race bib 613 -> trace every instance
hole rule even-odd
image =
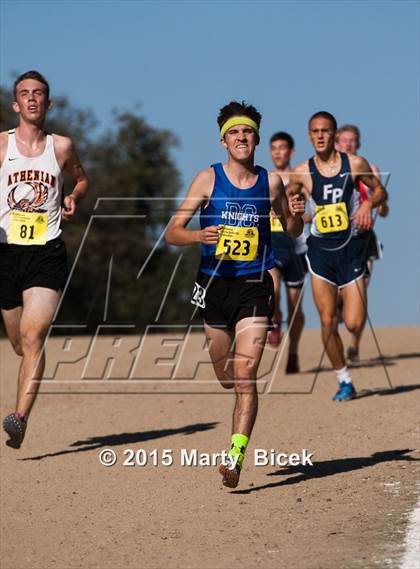
[[[347,230],[349,226],[349,221],[346,204],[343,202],[339,202],[335,204],[316,205],[316,215],[315,219],[317,228],[320,233],[329,233]]]

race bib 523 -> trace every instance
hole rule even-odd
[[[258,252],[259,233],[257,227],[246,227],[224,226],[220,233],[215,255],[217,259],[221,258],[225,261],[252,261],[256,259]]]

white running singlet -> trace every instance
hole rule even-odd
[[[0,243],[7,243],[25,245],[41,245],[61,235],[61,205],[63,181],[63,175],[56,158],[54,148],[53,135],[47,134],[44,152],[40,155],[35,157],[22,156],[16,145],[15,130],[9,131],[7,151],[4,161],[0,169]]]

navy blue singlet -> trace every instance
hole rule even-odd
[[[316,206],[327,206],[331,204],[345,204],[348,220],[348,226],[345,230],[340,230],[340,224],[343,224],[343,218],[340,219],[339,211],[332,208],[323,216],[317,219],[322,213],[322,208],[318,208],[319,212],[313,218],[311,228],[311,235],[319,238],[339,240],[346,240],[353,232],[353,223],[351,218],[357,208],[355,196],[355,188],[351,173],[350,162],[347,154],[340,152],[341,162],[341,167],[337,175],[331,177],[327,177],[321,174],[317,168],[313,157],[309,159],[309,168],[312,180],[311,208],[315,214]]]

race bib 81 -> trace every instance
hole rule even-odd
[[[8,242],[13,244],[34,245],[44,245],[47,240],[48,213],[26,212],[12,210],[10,213],[10,223],[8,235]]]

